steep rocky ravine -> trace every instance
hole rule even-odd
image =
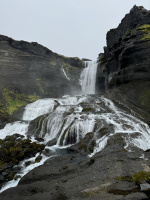
[[[146,134],[149,134],[150,114],[150,31],[150,12],[141,7],[134,6],[121,22],[119,26],[115,29],[110,30],[107,34],[107,47],[104,47],[104,53],[99,54],[98,60],[100,61],[98,65],[96,87],[97,95],[86,97],[77,96],[76,100],[87,99],[76,104],[70,103],[69,105],[64,103],[66,98],[53,100],[55,112],[59,115],[58,111],[62,112],[65,118],[66,122],[69,116],[73,116],[73,123],[71,120],[70,127],[77,120],[83,121],[91,116],[96,116],[92,122],[98,121],[91,132],[90,131],[74,145],[66,149],[59,149],[56,156],[49,159],[42,165],[34,169],[24,176],[17,187],[8,189],[0,194],[2,200],[68,200],[88,199],[101,200],[150,200],[150,150],[145,147],[150,142],[143,143],[143,148],[138,148],[138,139],[142,139],[142,132],[146,128]],[[79,79],[79,75],[83,67],[81,61],[77,58],[67,58],[56,54],[36,43],[18,42],[1,35],[0,40],[1,44],[0,49],[1,78],[0,82],[1,112],[1,119],[8,121],[8,116],[13,113],[15,118],[19,118],[21,111],[13,112],[26,103],[42,97],[59,97],[66,93],[73,94],[72,91],[80,91]],[[48,119],[48,113],[47,113],[31,121],[28,135],[34,135],[37,137],[41,133],[43,120]],[[96,148],[96,142],[108,136],[105,147],[99,146],[100,151],[91,156]],[[81,130],[73,128],[69,129],[65,127],[62,137],[65,138],[65,134],[72,131],[74,140],[77,130]],[[108,98],[112,100],[103,101],[99,95],[103,93]],[[49,119],[59,119],[53,112]],[[115,130],[115,126],[122,127],[122,131]],[[45,150],[45,155],[51,155],[51,151]],[[86,128],[91,124],[87,120]],[[1,145],[5,145],[5,140],[1,141]],[[44,134],[42,138],[38,138],[39,142],[44,138]],[[19,139],[21,144],[24,142]],[[55,144],[56,140],[51,142]],[[105,116],[105,120],[101,117]],[[0,175],[0,179],[4,178]]]

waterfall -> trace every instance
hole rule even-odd
[[[128,149],[132,146],[136,146],[141,149],[145,150],[150,148],[150,129],[147,124],[146,124],[139,119],[133,115],[127,113],[126,111],[118,109],[113,102],[106,98],[102,96],[96,97],[81,95],[82,96],[73,96],[75,97],[66,96],[62,98],[54,99],[44,99],[38,100],[33,103],[27,105],[24,112],[23,120],[8,124],[2,129],[0,131],[0,138],[2,139],[9,135],[17,133],[33,138],[43,138],[45,144],[54,139],[56,140],[55,145],[56,143],[57,147],[65,146],[79,142],[88,132],[93,132],[93,135],[96,139],[96,145],[94,152],[95,153],[105,147],[107,141],[111,136],[119,133],[123,134],[126,142],[126,146]],[[97,134],[101,128],[109,129],[110,125],[111,127],[107,134],[103,137],[97,137]]]
[[[88,142],[94,141],[93,152],[89,153],[90,158],[91,157],[98,152],[104,149],[107,144],[107,141],[113,136],[120,133],[125,142],[124,148],[128,151],[132,151],[132,147],[137,147],[144,150],[150,149],[150,130],[149,126],[139,119],[136,113],[130,111],[130,115],[126,109],[122,110],[115,105],[112,101],[102,96],[85,95],[88,94],[95,94],[95,88],[97,65],[98,65],[96,61],[91,61],[89,62],[85,62],[85,68],[81,74],[80,81],[84,95],[72,96],[66,95],[61,98],[40,99],[26,106],[23,115],[22,120],[7,124],[4,128],[0,130],[0,139],[4,139],[8,135],[12,135],[16,133],[29,137],[32,141],[43,138],[43,143],[48,148],[54,149],[55,155],[56,155],[55,149],[61,148],[65,148],[69,145],[75,144],[85,139],[83,138],[90,134],[90,141],[86,141],[88,147]],[[21,164],[21,177],[36,166],[35,163],[31,164],[29,168],[25,167],[24,160]],[[17,185],[19,181],[14,179],[13,181],[5,185],[0,192]],[[43,158],[38,165],[42,164],[48,158],[42,155]],[[31,158],[33,161],[35,158]],[[15,175],[20,175],[19,173]]]
[[[129,114],[126,110],[122,110],[117,107],[113,102],[108,99],[101,96],[83,95],[71,97],[67,95],[62,98],[50,99],[42,99],[38,100],[33,103],[27,105],[24,112],[23,120],[8,124],[0,131],[0,138],[4,138],[8,135],[18,133],[31,138],[34,142],[36,138],[44,138],[43,144],[48,145],[54,145],[50,147],[48,146],[46,147],[56,149],[63,148],[73,144],[77,143],[83,139],[87,134],[87,133],[91,133],[90,138],[91,141],[95,141],[95,145],[91,154],[89,154],[90,157],[100,151],[104,149],[107,144],[107,141],[113,136],[117,134],[121,134],[126,144],[125,144],[124,148],[128,151],[132,150],[132,147],[135,146],[141,149],[145,150],[150,148],[150,129],[148,125],[143,122],[137,117],[133,114]],[[21,172],[22,176],[32,169],[37,166],[33,162],[27,170],[26,166],[23,164],[21,164],[22,170],[18,174],[18,176]],[[13,180],[2,188],[1,192],[9,188],[17,185],[19,181],[17,180]],[[42,154],[43,158],[39,165],[43,163],[47,158]],[[106,129],[106,133],[102,132]],[[34,160],[35,158],[31,159]]]
[[[80,76],[80,82],[83,94],[95,94],[96,77],[98,63],[96,62],[98,61],[86,61],[84,62],[85,66],[85,67]]]

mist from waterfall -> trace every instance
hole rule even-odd
[[[82,93],[85,94],[95,94],[96,82],[96,78],[97,68],[98,64],[97,61],[85,61],[84,63],[85,67],[81,73],[80,78],[80,82],[82,90]]]

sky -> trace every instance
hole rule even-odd
[[[129,13],[130,9],[136,4],[138,6],[143,6],[150,11],[150,0],[80,0],[0,0],[0,34],[8,36],[16,40],[22,40],[30,42],[37,42],[48,48],[54,52],[67,56],[72,57],[95,59],[98,57],[98,54],[103,52],[103,47],[106,46],[106,34],[109,30],[118,26],[125,14]]]

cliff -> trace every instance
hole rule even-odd
[[[122,21],[118,28],[110,30],[107,34],[107,47],[104,48],[104,54],[99,54],[99,63],[97,74],[97,93],[106,92],[103,98],[100,94],[88,96],[89,99],[77,96],[78,105],[71,105],[75,102],[60,104],[66,100],[55,100],[57,110],[57,114],[66,109],[66,111],[63,116],[69,126],[64,126],[64,133],[58,132],[62,137],[61,143],[67,134],[69,144],[76,139],[75,136],[76,132],[82,132],[80,123],[72,129],[70,128],[77,119],[81,122],[85,121],[86,117],[91,118],[93,122],[97,121],[93,128],[93,132],[89,132],[75,144],[68,148],[56,149],[56,151],[50,148],[45,149],[42,153],[47,156],[55,155],[47,160],[44,164],[32,170],[22,178],[17,187],[10,188],[0,194],[0,198],[4,200],[10,199],[15,200],[76,200],[81,199],[92,200],[150,200],[150,150],[146,147],[150,145],[149,140],[150,129],[148,125],[150,114],[150,40],[150,12],[141,7],[134,6],[130,12]],[[5,110],[13,113],[12,107],[23,99],[25,103],[40,97],[55,97],[64,94],[66,90],[69,91],[81,89],[76,81],[83,66],[78,58],[67,58],[56,54],[36,43],[18,42],[6,37],[2,36],[0,49],[2,54],[0,63],[3,63],[1,70],[3,69],[1,88],[1,96]],[[24,140],[15,138],[18,134],[1,141],[1,146],[2,158],[7,157],[10,163],[13,157],[7,155],[17,156],[21,159],[20,153],[23,149],[32,151],[29,145],[34,145],[28,140],[26,140],[27,146],[22,147]],[[12,172],[16,173],[21,169],[13,168],[6,163],[1,162],[1,167],[0,183],[4,182],[6,177],[13,179]],[[43,127],[42,125],[44,118],[47,120],[46,114],[33,120],[30,124],[29,132],[37,136]],[[67,120],[67,116],[76,114],[77,111],[77,115],[73,121]],[[51,114],[50,119],[53,118],[58,122],[57,127],[62,123]],[[85,129],[89,131],[88,126],[91,122],[85,123]],[[52,143],[47,143],[47,145],[57,144],[55,138]],[[34,144],[36,154],[38,145]],[[67,75],[65,75],[62,69],[62,64]],[[43,138],[35,138],[42,142]],[[95,156],[93,153],[98,146]],[[104,98],[108,96],[112,101]],[[13,144],[17,141],[17,147]],[[11,150],[9,155],[7,148]],[[79,112],[79,108],[84,108]],[[143,124],[143,119],[147,122]],[[46,128],[48,121],[45,122]],[[94,156],[90,157],[92,153]]]
[[[60,97],[66,94],[72,94],[76,93],[80,91],[79,78],[80,73],[82,69],[82,61],[78,58],[71,58],[63,56],[57,54],[37,43],[33,42],[31,43],[23,41],[17,41],[5,36],[0,35],[0,118],[1,122],[10,121],[10,116],[22,106],[37,99],[47,97]]]
[[[105,88],[110,97],[110,93],[114,96],[121,94],[123,98],[130,102],[136,106],[144,110],[145,112],[150,113],[150,105],[149,101],[150,97],[150,39],[150,12],[142,7],[134,6],[131,10],[129,14],[127,14],[116,29],[111,29],[107,34],[107,47],[104,47],[104,54],[99,54],[99,59],[101,63],[99,67],[102,72],[98,75],[100,82],[99,86],[104,82],[102,78],[106,77],[105,78]]]

